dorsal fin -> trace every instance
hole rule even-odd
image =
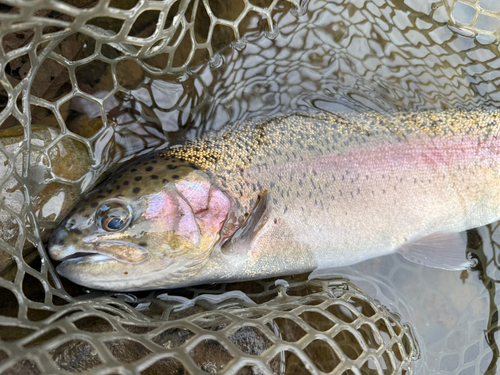
[[[264,225],[268,219],[267,211],[268,207],[268,191],[264,191],[260,194],[258,202],[246,221],[222,247],[222,252],[226,254],[235,254],[242,255],[247,253],[250,248],[251,242],[255,235]]]

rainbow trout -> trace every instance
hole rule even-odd
[[[54,232],[49,243],[49,254],[61,263],[56,268],[61,275],[75,282],[92,288],[123,291],[178,287],[196,284],[251,279],[305,272],[320,268],[343,266],[397,251],[414,261],[445,269],[462,269],[469,264],[465,256],[466,239],[461,232],[500,220],[500,169],[499,112],[479,108],[471,111],[461,110],[424,111],[416,113],[390,113],[289,115],[259,122],[243,122],[231,128],[145,156],[122,169],[86,195]]]

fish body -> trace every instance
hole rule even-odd
[[[450,246],[464,252],[459,233],[500,219],[500,142],[497,137],[500,129],[500,114],[494,110],[480,109],[469,111],[457,109],[385,114],[371,112],[360,114],[295,114],[257,122],[248,121],[217,133],[146,156],[123,169],[88,194],[54,233],[49,244],[49,252],[54,259],[63,261],[57,268],[62,275],[78,283],[98,289],[135,290],[183,286],[209,282],[243,280],[304,272],[320,268],[344,266],[399,250],[420,260],[425,258],[436,266],[449,262],[451,268],[466,264]],[[111,223],[117,216],[121,226],[116,231],[103,228],[103,220]]]

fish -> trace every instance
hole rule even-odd
[[[350,265],[364,260],[397,252],[415,262],[434,267],[455,270],[469,268],[472,262],[466,257],[467,230],[500,220],[500,113],[488,108],[386,112],[293,113],[267,119],[247,120],[218,131],[212,131],[147,155],[127,165],[89,192],[63,220],[50,238],[47,251],[58,264],[57,273],[76,283],[95,289],[126,291],[184,287],[198,284],[267,278]]]

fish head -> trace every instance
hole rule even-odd
[[[177,286],[194,276],[207,261],[220,236],[220,231],[231,209],[231,203],[227,196],[212,183],[208,175],[187,162],[168,158],[159,154],[141,159],[116,174],[89,193],[65,218],[53,233],[49,241],[48,251],[52,258],[61,262],[57,267],[58,273],[74,282],[91,288],[122,291],[128,291]]]

